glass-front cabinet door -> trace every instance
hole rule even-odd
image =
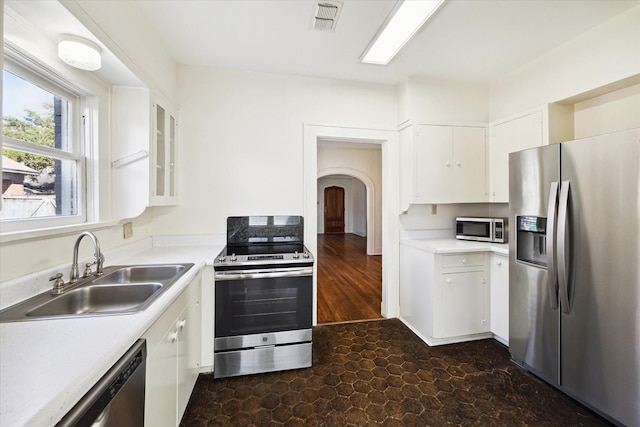
[[[154,161],[153,163],[155,170],[151,172],[154,179],[151,190],[151,205],[176,205],[176,149],[177,125],[176,114],[170,110],[169,104],[157,98],[153,105],[154,129],[153,135],[154,141]]]
[[[168,178],[169,188],[169,194],[168,194],[171,199],[175,199],[176,194],[175,187],[175,156],[176,148],[175,144],[176,140],[176,130],[177,122],[174,115],[170,115],[169,118],[169,161],[168,165],[169,167],[169,174]]]
[[[156,157],[155,166],[156,173],[155,182],[155,192],[154,196],[159,197],[163,197],[165,194],[165,155],[165,141],[166,137],[165,130],[165,109],[160,105],[156,103],[156,120],[155,153],[155,159]]]

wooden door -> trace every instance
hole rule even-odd
[[[344,233],[344,188],[333,186],[325,188],[324,193],[324,233]]]

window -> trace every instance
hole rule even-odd
[[[82,96],[69,89],[69,85],[30,62],[24,63],[5,57],[3,76],[3,131],[2,164],[2,209],[0,213],[3,232],[65,225],[86,222],[86,215],[84,142],[80,124],[82,120]]]

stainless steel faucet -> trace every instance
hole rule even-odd
[[[101,252],[99,243],[97,237],[91,232],[85,231],[80,234],[76,241],[74,245],[73,254],[73,258],[70,275],[69,283],[74,283],[79,280],[78,259],[78,253],[79,245],[81,241],[84,236],[88,236],[92,240],[94,247],[94,255],[95,259],[96,269],[95,275],[99,276],[103,274],[104,257]]]

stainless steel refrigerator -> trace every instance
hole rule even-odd
[[[640,427],[640,129],[625,131],[512,153],[509,158],[510,268],[509,349],[515,362],[618,424]]]

